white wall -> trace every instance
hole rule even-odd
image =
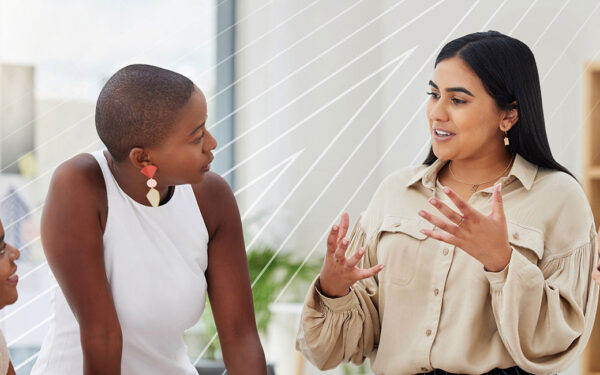
[[[241,137],[235,144],[236,162],[245,165],[236,171],[237,187],[243,186],[298,151],[303,152],[276,182],[276,170],[237,197],[243,213],[258,200],[262,215],[254,227],[255,233],[266,225],[259,239],[305,258],[317,246],[312,258],[322,255],[325,247],[322,237],[342,209],[349,210],[352,222],[366,205],[380,181],[394,170],[424,159],[425,153],[415,154],[429,140],[424,109],[417,109],[424,100],[435,57],[443,43],[470,32],[493,29],[512,35],[528,44],[535,53],[542,82],[543,100],[550,144],[556,159],[581,177],[583,63],[600,57],[600,12],[597,1],[573,0],[561,11],[564,2],[559,0],[529,1],[446,1],[439,4],[434,0],[378,1],[340,0],[334,1],[292,1],[240,0],[238,8],[237,100],[236,134]],[[317,114],[321,107],[388,62],[416,46],[415,51],[365,107],[357,112],[393,68],[389,67]],[[338,74],[333,72],[379,43],[379,45]],[[296,45],[295,43],[346,10],[345,14]],[[369,137],[365,137],[389,105],[389,113]],[[304,97],[300,97],[328,76],[326,82]],[[366,25],[366,27],[341,44],[335,44]],[[387,11],[385,15],[370,24],[371,20]],[[247,137],[243,134],[259,124]],[[578,373],[577,363],[570,373]],[[405,89],[395,104],[396,95]],[[342,129],[352,117],[349,128]],[[341,169],[346,159],[351,161]],[[472,11],[461,21],[473,5]]]

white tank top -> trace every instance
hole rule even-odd
[[[122,331],[123,341],[121,375],[186,375],[197,374],[187,355],[187,348],[183,340],[183,333],[198,321],[205,307],[207,286],[205,275],[208,259],[207,255],[208,233],[191,185],[177,186],[170,200],[163,205],[156,207],[145,206],[136,202],[121,190],[110,170],[102,150],[92,154],[100,164],[106,186],[108,205],[108,214],[103,239],[105,268]],[[81,375],[83,371],[79,327],[60,289],[56,287],[53,303],[55,313],[37,361],[31,375]]]

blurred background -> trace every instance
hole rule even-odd
[[[259,326],[268,360],[277,374],[369,374],[368,366],[346,366],[320,373],[293,350],[302,299],[323,258],[327,230],[346,210],[353,221],[365,207],[381,180],[394,170],[423,162],[430,144],[425,115],[426,92],[436,54],[446,42],[468,33],[493,29],[513,36],[528,44],[535,54],[540,75],[548,136],[555,158],[582,179],[586,158],[583,145],[590,114],[584,110],[587,63],[600,59],[600,2],[589,0],[472,1],[468,0],[180,0],[80,1],[0,0],[0,214],[10,243],[21,248],[19,302],[0,311],[0,326],[5,334],[18,375],[28,375],[51,318],[51,298],[54,288],[39,240],[39,220],[52,172],[61,162],[77,154],[102,148],[94,127],[95,100],[105,81],[119,68],[132,63],[153,64],[182,73],[192,79],[206,94],[209,108],[209,126],[219,143],[213,168],[228,180],[237,198],[243,220]],[[209,309],[198,324],[186,334],[190,357],[199,367],[214,368],[221,356]],[[579,361],[564,373],[574,375],[591,371]]]

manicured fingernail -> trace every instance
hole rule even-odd
[[[361,257],[364,253],[365,252],[364,249],[362,249],[362,248],[358,250],[359,255],[361,255]]]
[[[439,202],[434,198],[431,198],[429,201],[430,203],[435,205],[436,204]]]
[[[345,247],[348,243],[348,239],[343,239],[342,244],[343,242],[343,244]]]
[[[425,211],[422,210],[417,213],[422,217],[425,217],[426,215],[425,216]]]
[[[448,187],[444,187],[443,189],[444,193],[448,194],[450,193],[450,189]]]
[[[339,229],[338,225],[334,225],[333,228],[334,231],[337,231]]]
[[[380,270],[384,268],[384,266],[385,265],[381,264],[379,265],[378,266],[378,267]]]
[[[421,229],[420,232],[424,234],[427,234],[425,230],[423,229]]]

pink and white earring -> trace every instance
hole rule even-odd
[[[157,181],[153,178],[157,170],[157,167],[153,165],[148,165],[140,171],[149,178],[146,183],[150,189],[146,196],[152,207],[156,207],[159,206],[160,200],[160,196],[159,192],[155,188],[157,185]]]

